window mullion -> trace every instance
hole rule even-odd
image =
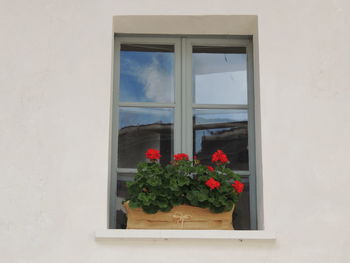
[[[248,105],[243,105],[225,104],[193,104],[192,108],[193,107],[195,109],[236,109],[240,110],[240,109],[244,110],[248,109]]]
[[[192,63],[192,58],[191,45],[187,38],[182,38],[182,126],[183,124],[182,131],[182,152],[186,153],[190,156],[194,155],[193,154],[193,136],[192,130],[193,126],[192,119]]]
[[[181,91],[182,83],[182,74],[181,70],[182,64],[182,50],[181,41],[182,40],[178,39],[175,44],[175,79],[175,105],[174,128],[174,154],[181,152],[182,148],[181,142],[182,138],[182,113],[181,115],[182,109],[181,110],[182,101],[181,103],[182,97],[182,89]]]

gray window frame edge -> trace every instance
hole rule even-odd
[[[176,52],[176,46],[175,44],[176,68],[175,78],[182,80],[177,81],[174,107],[179,100],[191,100],[185,105],[192,105],[191,109],[185,109],[187,112],[193,108],[191,90],[190,88],[181,94],[179,85],[184,86],[191,85],[192,80],[186,69],[190,63],[186,59],[186,54],[193,44],[207,44],[214,43],[215,46],[220,42],[224,44],[236,45],[242,47],[246,47],[247,55],[248,108],[248,125],[249,168],[249,172],[238,172],[244,177],[249,179],[250,193],[250,218],[251,229],[247,231],[258,230],[258,210],[261,212],[262,208],[258,207],[257,198],[257,178],[256,137],[256,127],[255,108],[256,104],[255,91],[255,77],[257,69],[254,64],[254,59],[255,55],[254,48],[254,36],[234,36],[220,35],[216,36],[210,35],[167,35],[145,34],[114,34],[112,61],[112,84],[110,118],[111,123],[110,128],[110,139],[108,191],[108,229],[116,229],[116,210],[117,188],[117,171],[122,172],[131,172],[132,169],[118,169],[116,160],[117,156],[118,142],[117,130],[118,126],[118,106],[130,104],[131,107],[133,103],[121,103],[118,101],[119,93],[119,82],[118,84],[120,70],[119,65],[120,54],[118,41],[122,41],[127,42],[132,40],[133,43],[139,41],[146,43],[155,43],[155,40],[165,39],[159,43],[169,43],[171,39],[173,43],[177,43],[183,52]],[[181,112],[175,112],[175,119],[180,120],[183,124],[181,129],[187,129],[186,133],[192,133],[192,121],[189,116],[186,121],[181,118]],[[192,153],[192,144],[183,140],[181,149],[187,149],[187,153]],[[174,130],[174,140],[181,135],[180,131]],[[180,152],[178,146],[174,143],[174,152]],[[230,108],[243,108],[243,105],[237,107],[233,106]],[[140,107],[143,103],[135,103]],[[183,57],[178,57],[180,53]]]

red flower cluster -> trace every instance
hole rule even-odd
[[[235,190],[238,194],[239,193],[243,192],[244,186],[244,184],[239,181],[235,181],[232,185],[232,186]]]
[[[185,160],[189,160],[189,156],[187,154],[183,153],[178,153],[180,154],[175,154],[174,156],[174,160],[176,161]]]
[[[220,182],[219,182],[212,178],[208,179],[210,180],[207,180],[205,184],[210,188],[213,189],[217,188],[216,189],[220,187]]]
[[[161,156],[160,153],[160,151],[155,149],[148,149],[146,153],[145,152],[146,158],[147,158],[151,160],[159,160]]]
[[[215,171],[215,169],[211,166],[207,166],[207,169],[210,171]]]
[[[226,154],[221,150],[217,150],[212,156],[212,162],[214,163],[221,164],[228,163],[229,161]]]

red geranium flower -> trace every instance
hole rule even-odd
[[[212,178],[208,179],[210,180],[207,180],[205,184],[210,188],[213,189],[217,188],[216,189],[220,187],[220,182],[219,182]]]
[[[232,185],[232,186],[235,190],[238,194],[239,193],[243,192],[244,186],[244,184],[239,181],[235,181]]]
[[[161,156],[160,153],[160,151],[155,149],[148,149],[146,153],[145,152],[146,158],[147,158],[151,160],[159,160]]]
[[[178,161],[183,160],[189,160],[189,156],[187,154],[183,153],[178,153],[180,154],[175,154],[174,156],[174,160]]]
[[[207,169],[210,171],[214,171],[215,169],[211,166],[207,166]]]
[[[214,163],[221,164],[228,163],[229,161],[226,154],[221,150],[217,150],[212,156],[212,162]]]

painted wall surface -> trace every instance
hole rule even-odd
[[[0,0],[0,262],[9,263],[16,262],[175,262],[305,262],[350,262],[349,189],[350,182],[348,161],[350,145],[350,58],[349,43],[350,5],[347,0],[264,0],[226,0],[208,1],[192,0],[162,1],[158,0],[110,1]],[[265,229],[276,232],[277,241],[145,240],[95,240],[94,231],[107,225],[107,198],[113,16],[120,15],[257,15],[259,35],[260,98],[264,207]]]

